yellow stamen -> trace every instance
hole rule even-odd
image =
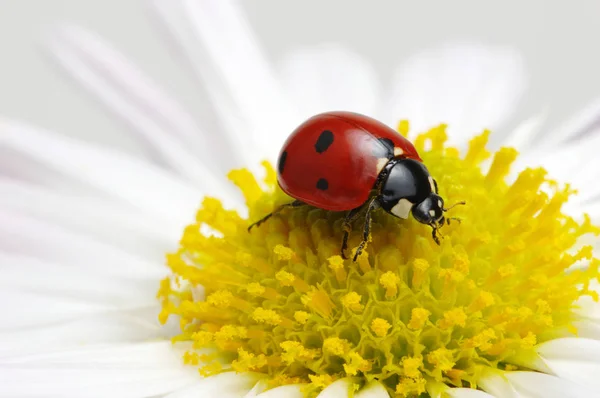
[[[401,397],[418,396],[426,391],[426,381],[423,377],[413,378],[406,377],[402,377],[400,382],[395,389],[395,393]]]
[[[358,312],[362,311],[364,307],[361,303],[362,298],[358,293],[354,292],[349,292],[341,298],[341,302],[344,307],[356,312]]]
[[[348,358],[347,363],[343,365],[344,370],[347,376],[355,376],[359,372],[368,372],[371,368],[371,364],[358,353],[354,352],[349,354]]]
[[[348,341],[344,339],[336,338],[338,337],[332,337],[325,340],[323,344],[323,351],[335,355],[339,356],[343,356],[350,349],[350,345]]]
[[[400,280],[393,272],[389,271],[380,276],[379,282],[386,290],[385,296],[388,298],[392,298],[396,295],[398,290],[397,285]]]
[[[371,323],[371,329],[376,335],[380,337],[384,337],[387,335],[388,331],[391,327],[391,325],[385,320],[381,318],[375,318]]]
[[[294,341],[285,341],[279,344],[283,350],[282,359],[288,365],[296,361],[306,361],[315,358],[318,353],[318,350],[311,350],[307,349],[298,342]]]
[[[301,324],[305,324],[307,322],[310,315],[307,312],[303,311],[296,311],[294,314],[294,318],[297,322]]]
[[[402,364],[404,372],[404,375],[408,377],[413,379],[420,378],[422,375],[420,370],[423,366],[423,362],[422,357],[406,357],[402,359]]]
[[[411,329],[422,329],[431,314],[431,312],[423,308],[417,308],[412,309],[411,317],[409,322],[407,326]]]

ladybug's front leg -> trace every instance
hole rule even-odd
[[[363,231],[363,239],[357,249],[354,256],[353,261],[356,261],[362,252],[368,241],[370,235],[371,223],[371,213],[380,207],[380,203],[377,198],[370,199],[370,201],[366,211],[365,221]]]
[[[345,252],[347,248],[347,244],[350,232],[352,231],[352,223],[359,217],[360,213],[364,206],[361,206],[356,208],[349,211],[342,224],[342,229],[344,232],[341,249],[341,256],[343,259],[347,259]]]
[[[293,202],[279,206],[272,212],[268,214],[259,220],[251,224],[248,228],[248,232],[250,232],[252,228],[256,226],[258,227],[259,226],[273,216],[279,213],[284,209],[290,207],[299,207],[307,204],[298,200],[293,201]]]

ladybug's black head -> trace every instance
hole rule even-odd
[[[448,209],[444,208],[444,201],[438,194],[437,184],[423,164],[417,160],[409,159],[394,159],[388,163],[383,171],[379,200],[381,207],[390,214],[400,218],[408,218],[410,212],[416,220],[433,228],[433,238],[438,244],[437,231],[447,221],[443,215]]]
[[[415,219],[423,224],[434,225],[439,224],[443,225],[444,221],[444,202],[442,198],[434,192],[431,192],[424,200],[412,207],[412,214]]]
[[[382,208],[394,216],[407,219],[412,210],[414,216],[421,222],[429,224],[431,219],[438,219],[442,212],[429,213],[435,209],[443,209],[443,201],[438,204],[437,188],[435,182],[424,165],[417,160],[404,158],[406,159],[393,159],[386,166],[381,175],[382,179],[379,198]]]

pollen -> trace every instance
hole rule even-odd
[[[447,329],[454,326],[459,326],[464,327],[466,323],[467,317],[462,307],[458,307],[443,313],[443,318],[438,321],[438,326],[443,329]]]
[[[302,311],[296,311],[294,314],[294,319],[299,323],[303,325],[307,323],[308,320],[310,315],[308,312]]]
[[[306,395],[312,395],[340,378],[351,377],[356,388],[378,380],[393,397],[414,397],[444,388],[478,386],[480,376],[490,368],[502,371],[523,369],[536,346],[556,337],[577,335],[575,309],[582,295],[599,300],[591,282],[599,279],[600,262],[579,237],[600,232],[585,214],[575,218],[562,212],[562,207],[576,192],[550,179],[543,168],[526,169],[506,182],[518,151],[503,147],[494,154],[486,149],[489,131],[472,138],[465,153],[447,145],[444,124],[417,136],[413,141],[447,205],[466,200],[467,204],[451,209],[451,216],[462,220],[442,226],[440,246],[431,239],[431,229],[412,219],[400,220],[380,211],[374,211],[369,244],[355,262],[340,255],[344,212],[330,212],[306,206],[286,209],[248,232],[248,224],[265,216],[276,207],[293,201],[277,187],[275,170],[265,161],[264,182],[245,169],[232,171],[228,176],[245,195],[248,219],[226,207],[216,198],[204,198],[195,218],[184,230],[179,249],[166,257],[171,275],[159,284],[157,296],[163,305],[158,319],[163,323],[174,317],[181,329],[172,342],[189,347],[182,361],[207,376],[227,371],[261,373],[268,388],[291,383],[307,383]],[[355,251],[362,238],[362,220],[358,218],[350,235],[347,254]],[[403,122],[398,125],[399,132],[408,137],[410,124]]]
[[[290,273],[283,270],[281,270],[276,274],[276,278],[280,283],[283,286],[292,286],[295,279],[294,275]]]
[[[388,271],[380,277],[379,282],[386,291],[385,296],[390,299],[396,295],[398,290],[397,286],[400,280],[392,271]]]
[[[401,397],[418,396],[426,391],[426,381],[423,377],[413,378],[405,377],[401,378],[401,382],[396,386],[395,391],[397,395]]]
[[[291,260],[294,255],[294,254],[293,250],[289,248],[282,245],[277,245],[273,250],[279,260]]]
[[[281,322],[281,318],[274,310],[270,310],[264,309],[259,307],[254,310],[252,314],[252,319],[259,323],[265,323],[271,325],[279,325]]]
[[[305,361],[310,360],[315,358],[318,352],[317,350],[311,350],[307,349],[298,342],[296,341],[285,341],[279,344],[283,352],[281,358],[285,363],[289,365],[297,361]]]
[[[381,318],[375,318],[371,323],[370,329],[379,337],[385,337],[388,333],[388,331],[391,327],[390,323],[385,320]]]
[[[346,354],[350,349],[350,345],[348,341],[344,339],[341,339],[336,337],[326,338],[323,344],[323,351],[337,356],[342,356]]]
[[[254,282],[250,283],[246,286],[246,288],[247,292],[255,296],[259,296],[265,293],[266,289],[258,283]]]
[[[224,308],[230,305],[233,298],[233,294],[229,291],[218,291],[213,293],[207,297],[207,302],[212,305],[216,307]]]
[[[371,369],[371,365],[369,361],[363,358],[359,353],[354,352],[349,354],[347,363],[343,365],[344,370],[347,376],[356,376],[360,372],[367,372]]]
[[[323,389],[333,382],[335,380],[334,379],[331,375],[327,374],[322,374],[324,375],[310,375],[308,376],[310,381],[315,388],[319,389]]]
[[[412,308],[411,313],[411,317],[409,322],[407,326],[410,329],[416,330],[421,329],[425,326],[425,323],[428,319],[431,314],[431,312],[424,308],[415,307],[417,308]]]
[[[361,303],[362,297],[358,293],[354,292],[350,292],[341,297],[341,302],[342,306],[354,312],[361,312],[364,307]]]

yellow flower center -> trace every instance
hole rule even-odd
[[[467,205],[451,210],[463,222],[443,226],[441,247],[433,242],[430,228],[411,219],[399,220],[381,211],[374,214],[371,241],[356,263],[339,257],[343,214],[306,207],[287,210],[247,233],[249,222],[234,211],[224,209],[218,199],[205,198],[194,222],[185,229],[178,252],[167,256],[172,275],[162,282],[158,295],[164,306],[159,318],[164,323],[171,314],[180,318],[181,334],[173,340],[193,343],[184,361],[198,367],[203,376],[229,370],[262,373],[272,386],[290,383],[308,383],[308,393],[321,389],[338,378],[353,377],[357,387],[378,379],[394,396],[416,396],[434,385],[477,387],[478,377],[488,368],[517,369],[528,361],[536,344],[575,332],[573,311],[576,301],[584,294],[597,298],[588,283],[598,276],[599,261],[592,257],[591,246],[569,251],[581,235],[598,232],[586,215],[581,223],[562,213],[561,208],[573,191],[548,179],[543,169],[527,169],[510,185],[504,181],[518,152],[506,147],[496,152],[486,173],[480,166],[491,155],[486,149],[487,131],[471,140],[466,156],[461,157],[457,149],[446,146],[445,125],[418,136],[414,142],[448,204],[466,199]],[[244,192],[251,220],[257,220],[281,204],[292,201],[276,187],[275,171],[265,162],[266,176],[263,187],[248,170],[235,170],[228,176]],[[359,220],[348,244],[355,249],[362,238]],[[587,262],[587,266],[565,271],[578,262]],[[408,124],[400,124],[403,134]]]

